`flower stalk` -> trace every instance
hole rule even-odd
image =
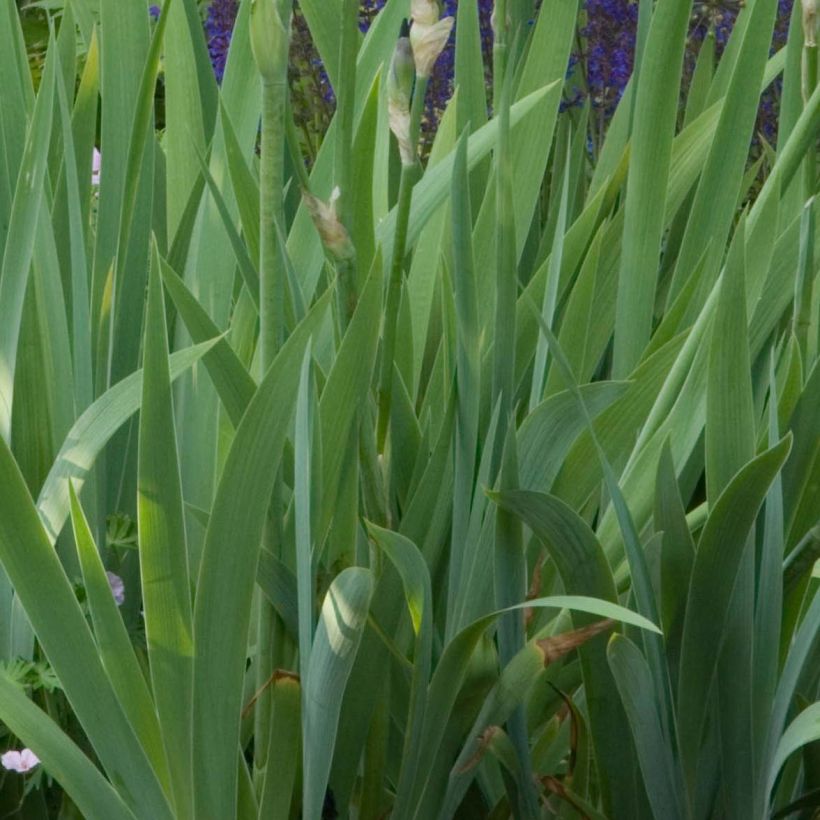
[[[402,167],[398,197],[396,227],[388,288],[378,398],[377,444],[379,453],[383,454],[390,411],[397,322],[401,292],[403,265],[406,249],[412,190],[419,177],[418,146],[426,92],[433,66],[443,50],[451,33],[454,21],[453,17],[439,18],[440,10],[437,0],[413,0],[411,7],[412,23],[403,22],[388,76],[388,98],[390,125],[399,145]]]
[[[818,75],[817,42],[816,36],[817,28],[817,0],[802,0],[803,47],[802,56],[801,88],[804,106],[807,104],[817,84]],[[809,151],[805,163],[805,198],[811,197],[814,193],[815,185],[815,152]]]
[[[262,99],[260,175],[260,361],[264,373],[270,365],[284,337],[284,272],[280,257],[276,249],[276,224],[282,222],[283,210],[285,126],[289,24],[283,21],[282,12],[285,5],[281,0],[254,0],[251,12],[250,34],[253,53],[262,82]]]
[[[509,37],[509,29],[510,19],[507,6],[507,0],[496,0],[493,11],[491,21],[493,36],[493,111],[499,111],[501,104],[501,98],[508,59]]]
[[[416,177],[417,147],[426,78],[418,78],[416,74],[410,37],[410,24],[405,20],[402,25],[388,75],[388,102],[390,114],[390,126],[398,142],[402,168],[398,195],[396,225],[388,286],[378,394],[377,451],[383,454],[390,411],[397,322],[413,185]]]
[[[284,340],[285,271],[282,256],[277,250],[277,226],[284,225],[284,155],[286,138],[287,76],[291,10],[289,0],[253,0],[250,24],[251,46],[262,86],[260,172],[260,302],[259,362],[263,373],[267,372]],[[262,690],[276,665],[275,651],[281,651],[285,633],[281,620],[269,602],[260,596],[258,621],[256,677],[258,690]],[[254,764],[261,781],[267,760],[271,724],[271,692],[265,688],[255,706],[254,725]],[[275,554],[280,553],[283,540],[281,507],[283,493],[281,473],[275,480],[264,537],[267,547]]]
[[[801,219],[800,255],[795,290],[793,329],[805,361],[810,354],[809,333],[811,322],[811,307],[813,303],[814,268],[813,264],[815,237],[815,217],[814,210],[817,175],[816,171],[817,153],[813,147],[807,151],[803,164],[803,196],[805,204]],[[804,107],[807,105],[817,86],[818,76],[817,37],[817,0],[802,0],[803,43],[801,71],[801,88]]]
[[[339,222],[349,237],[352,230],[352,217],[351,197],[353,189],[351,179],[355,105],[356,69],[359,36],[358,25],[359,0],[343,0],[340,65],[340,80],[337,91],[337,129],[334,159],[334,178],[336,182],[336,213]],[[342,257],[331,251],[336,262],[337,280],[337,292],[340,324],[343,330],[351,319],[357,301],[356,284],[356,258],[352,243],[347,242],[349,246]]]
[[[498,120],[498,137],[495,155],[496,177],[496,283],[495,332],[492,389],[493,406],[500,402],[500,417],[502,426],[511,415],[515,385],[514,380],[516,307],[517,289],[517,262],[512,181],[513,172],[510,145],[510,110],[512,85],[511,76],[505,80],[496,109]],[[494,461],[494,473],[499,463],[500,449],[497,445]],[[503,438],[503,429],[498,438],[499,445]]]

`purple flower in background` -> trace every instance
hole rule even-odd
[[[708,36],[715,36],[715,55],[717,60],[723,54],[738,16],[745,3],[741,0],[700,0],[694,3],[684,67],[684,78],[691,78],[701,46]],[[782,88],[782,77],[778,77],[764,92],[761,97],[756,127],[755,143],[759,146],[759,135],[769,142],[776,141],[779,112],[779,101]],[[777,14],[770,51],[771,55],[786,44],[793,3],[793,0],[778,0]]]
[[[362,33],[366,33],[378,13],[384,6],[387,0],[364,0],[360,3],[359,22],[359,27]]]
[[[292,106],[295,122],[302,132],[309,161],[313,158],[332,117],[335,106],[335,95],[328,76],[314,45],[305,19],[296,3],[294,7],[289,67]],[[455,34],[454,30],[430,77],[422,127],[422,147],[429,148],[438,122],[452,94],[455,64]],[[205,27],[210,58],[218,83],[222,79],[238,8],[238,0],[212,0],[207,8]],[[491,85],[492,34],[491,22],[494,0],[478,0],[479,21],[487,87]],[[361,0],[359,10],[359,29],[365,34],[388,0]],[[444,0],[443,15],[456,16],[458,0]]]
[[[587,45],[585,62],[587,86],[593,107],[602,112],[605,117],[611,116],[622,96],[632,72],[635,47],[638,12],[638,5],[628,0],[586,0],[583,7],[586,14],[586,24],[579,30]]]
[[[632,73],[637,31],[638,0],[584,0],[579,25],[579,47],[571,56],[567,72],[567,84],[561,109],[565,111],[589,99],[594,115],[592,129],[600,139],[619,103]],[[308,26],[296,2],[294,9],[289,69],[292,108],[295,121],[303,135],[304,147],[309,163],[314,158],[335,110],[335,95],[328,76],[313,43]],[[714,36],[716,60],[720,58],[745,0],[695,0],[692,10],[683,79],[684,94],[691,78],[699,51],[706,37]],[[439,121],[453,93],[455,66],[455,26],[448,42],[432,71],[425,100],[421,139],[423,152],[429,150]],[[210,0],[205,25],[209,51],[217,80],[221,83],[239,0]],[[757,132],[770,142],[776,139],[781,80],[777,79],[762,96]],[[492,85],[492,25],[493,0],[477,0],[482,52],[488,96]],[[786,43],[793,0],[778,0],[778,13],[772,45],[773,51]],[[366,34],[387,0],[361,0],[359,8],[359,29]],[[442,15],[457,17],[458,0],[442,0]]]
[[[579,30],[583,45],[571,58],[568,73],[572,76],[585,76],[584,88],[580,88],[577,81],[569,83],[562,106],[564,110],[581,103],[588,93],[592,108],[598,115],[598,131],[603,131],[621,99],[632,72],[637,30],[638,6],[636,0],[585,0],[583,7],[585,19]],[[728,42],[739,13],[744,5],[744,0],[696,0],[693,6],[684,66],[683,85],[685,90],[692,75],[701,46],[707,37],[714,37],[716,59],[720,58]],[[776,136],[781,79],[777,79],[762,96],[756,132],[771,142]],[[778,9],[772,44],[772,53],[786,43],[793,0],[778,0]]]
[[[690,25],[690,45],[702,42],[709,32],[713,32],[716,44],[716,54],[720,55],[727,43],[738,14],[744,3],[740,0],[697,0],[693,5],[693,10]]]
[[[208,48],[211,61],[217,81],[221,83],[223,77],[234,24],[238,11],[238,5],[237,0],[211,0],[207,13],[205,24],[205,29],[208,39]]]
[[[149,16],[155,20],[159,18],[161,11],[160,7],[156,5],[150,5],[149,8]]]
[[[121,577],[110,571],[107,571],[106,573],[111,591],[117,606],[121,606],[124,602],[125,598],[125,590],[124,583]]]
[[[779,105],[782,89],[782,74],[763,92],[758,117],[758,131],[768,142],[776,142],[779,122]],[[784,46],[787,41],[790,22],[792,14],[793,0],[778,0],[777,18],[775,22],[771,52],[772,54]]]
[[[319,144],[331,120],[335,106],[335,97],[330,81],[313,43],[308,26],[297,4],[294,9],[292,20],[288,75],[291,94],[291,103],[295,122],[304,137],[304,148],[309,164],[315,159]]]

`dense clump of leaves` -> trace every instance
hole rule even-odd
[[[211,1],[102,0],[36,7],[42,26],[25,49],[32,9],[0,8],[0,168],[0,349],[0,717],[10,770],[0,781],[0,805],[30,816],[136,820],[302,818],[763,818],[801,811],[814,797],[818,732],[820,312],[815,225],[820,114],[813,7],[766,0],[744,3],[602,0]]]

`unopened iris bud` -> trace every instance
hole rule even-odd
[[[388,79],[388,94],[389,100],[405,106],[409,110],[415,82],[415,64],[410,39],[410,26],[407,20],[403,20],[400,34],[392,57]]]
[[[336,261],[351,261],[355,256],[355,250],[349,234],[339,219],[336,208],[336,204],[341,194],[337,186],[333,191],[329,201],[325,202],[307,191],[303,191],[302,196],[304,202],[316,227],[324,246]]]
[[[402,163],[411,165],[415,163],[415,150],[410,137],[410,110],[415,81],[416,69],[410,40],[411,28],[407,20],[404,20],[391,62],[388,78],[388,110],[390,127],[398,142]]]
[[[411,5],[411,14],[414,24],[419,25],[432,25],[439,21],[441,9],[437,0],[412,0]]]
[[[283,81],[287,68],[289,39],[287,29],[281,17],[275,0],[252,0],[250,23],[250,34],[251,48],[257,68],[264,82]]]
[[[412,0],[411,11],[413,19],[413,24],[410,31],[410,36],[417,74],[421,77],[429,77],[436,61],[442,52],[448,40],[454,24],[454,18],[450,17],[439,19],[440,10],[436,0]]]
[[[816,19],[817,11],[817,5],[816,0],[802,0],[802,15],[804,39],[804,45],[808,47],[816,47],[816,29],[817,23]]]

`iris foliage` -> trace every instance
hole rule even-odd
[[[42,4],[42,58],[33,74],[17,3],[0,0],[0,712],[10,771],[0,783],[0,806],[18,816],[128,820],[295,818],[756,818],[811,815],[820,793],[820,600],[816,562],[820,553],[820,297],[815,236],[819,115],[814,3],[562,0],[477,2],[298,0],[214,0],[205,12],[194,0],[72,0]]]

